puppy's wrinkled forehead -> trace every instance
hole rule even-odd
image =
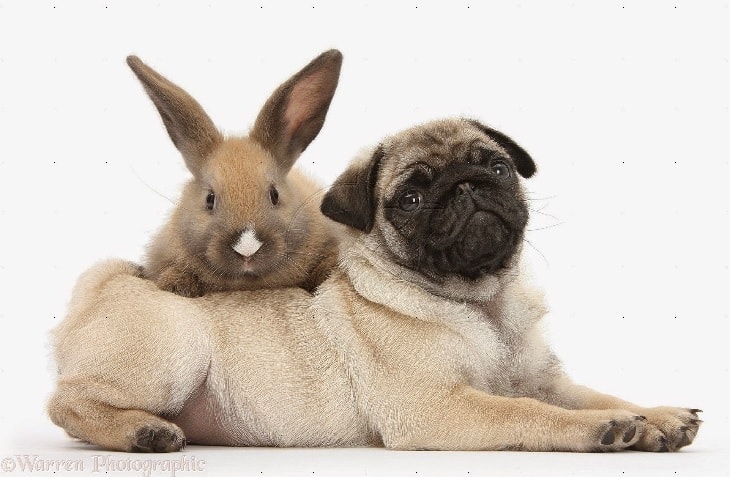
[[[432,122],[405,130],[383,142],[384,152],[388,159],[382,163],[381,181],[383,185],[393,186],[399,183],[408,175],[415,164],[423,164],[437,170],[442,170],[452,164],[476,160],[480,151],[490,151],[494,154],[509,159],[509,155],[500,145],[469,121],[460,119],[446,119]]]

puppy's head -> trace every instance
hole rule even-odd
[[[378,253],[424,277],[428,282],[439,284],[457,280],[461,282],[480,282],[489,277],[499,276],[512,267],[520,249],[529,214],[518,176],[529,178],[535,171],[534,162],[526,152],[508,137],[475,121],[462,119],[452,119],[432,122],[406,130],[386,140],[376,148],[369,158],[355,163],[339,177],[324,198],[321,209],[326,216],[362,231],[378,249]]]

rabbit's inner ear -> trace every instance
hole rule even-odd
[[[275,159],[279,168],[284,171],[289,170],[300,154],[320,132],[338,83],[342,59],[342,55],[336,50],[331,50],[322,54],[283,84],[271,95],[256,120],[251,137],[268,149]]]
[[[335,91],[336,84],[323,84],[327,82],[319,76],[314,76],[303,79],[295,85],[290,96],[284,118],[287,125],[286,130],[285,140],[290,142],[294,153],[300,154],[316,136],[321,128],[328,110],[332,96],[323,93]]]

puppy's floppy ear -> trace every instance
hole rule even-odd
[[[198,102],[182,89],[161,75],[141,61],[138,57],[132,55],[127,57],[127,63],[139,80],[156,107],[163,121],[171,140],[182,155],[188,168],[197,178],[200,174],[201,167],[206,158],[217,146],[222,140],[222,136]]]
[[[531,177],[536,171],[536,166],[530,155],[520,146],[509,137],[502,133],[483,124],[476,120],[468,119],[467,121],[481,130],[506,150],[513,160],[520,175],[526,178]]]
[[[355,228],[366,233],[370,232],[374,223],[377,199],[375,190],[379,168],[385,152],[380,144],[368,160],[354,164],[338,177],[325,196],[321,204],[321,212],[329,218],[335,221]]]

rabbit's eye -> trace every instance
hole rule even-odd
[[[214,193],[215,192],[211,191],[207,194],[206,199],[206,208],[209,210],[213,210],[216,202],[216,198]]]
[[[270,187],[269,194],[271,202],[273,205],[277,205],[279,201],[279,193],[275,186],[273,185]]]

